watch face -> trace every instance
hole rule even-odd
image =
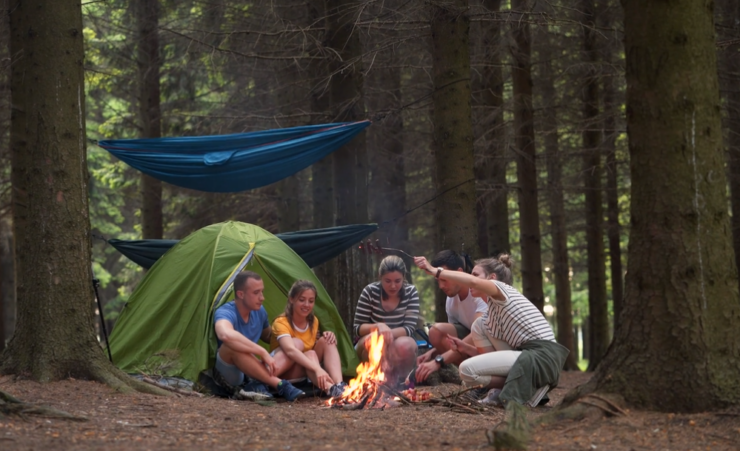
[[[440,355],[435,358],[435,361],[441,365],[444,364],[444,357]]]

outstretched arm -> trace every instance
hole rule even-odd
[[[274,371],[274,360],[264,348],[253,342],[234,329],[233,325],[227,320],[218,320],[215,325],[215,331],[218,338],[225,346],[238,353],[247,353],[252,354],[260,358],[267,368],[271,376]]]
[[[506,299],[497,286],[488,279],[479,278],[461,271],[452,271],[434,267],[429,263],[425,257],[414,257],[414,261],[417,266],[429,274],[439,278],[440,279],[458,283],[468,288],[471,288],[484,293],[494,299],[501,301],[505,301]]]

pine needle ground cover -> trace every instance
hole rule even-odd
[[[167,398],[140,394],[120,394],[99,383],[72,380],[43,384],[3,376],[0,380],[0,389],[24,401],[57,409],[88,418],[85,423],[30,415],[24,417],[10,416],[0,418],[0,449],[13,449],[176,449],[355,450],[438,449],[492,449],[485,433],[504,420],[504,410],[496,409],[477,414],[452,412],[450,408],[433,405],[404,406],[382,410],[347,411],[323,408],[323,400],[308,398],[292,404],[280,402],[272,406],[264,406],[249,402],[184,396]],[[559,422],[545,427],[534,427],[528,450],[732,450],[740,443],[740,411],[729,410],[689,415],[679,415],[629,410],[626,415]],[[552,402],[558,404],[568,390],[584,382],[590,375],[582,373],[563,373],[560,387],[550,393]],[[550,411],[548,407],[529,412],[532,419]],[[459,386],[440,386],[430,390],[457,390]]]

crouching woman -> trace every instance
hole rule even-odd
[[[313,313],[317,292],[315,285],[311,281],[298,280],[292,286],[289,292],[285,312],[274,320],[272,325],[271,354],[275,360],[276,375],[289,380],[298,379],[308,376],[312,383],[331,396],[340,396],[346,384],[342,381],[341,362],[334,333],[330,331],[320,332],[319,322]]]
[[[506,255],[505,258],[477,260],[471,274],[434,267],[423,257],[415,257],[415,262],[419,268],[441,280],[457,283],[471,289],[473,296],[487,299],[488,312],[473,323],[471,333],[478,355],[465,360],[460,366],[460,375],[466,385],[480,385],[490,390],[487,400],[494,404],[504,404],[511,401],[536,407],[550,389],[557,385],[561,369],[569,352],[567,348],[556,343],[552,329],[540,311],[516,289],[502,281],[504,273],[500,270],[511,265]]]

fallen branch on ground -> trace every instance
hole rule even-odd
[[[9,394],[0,390],[0,418],[7,416],[14,415],[23,418],[27,415],[36,415],[48,418],[64,419],[72,421],[89,421],[86,417],[77,416],[60,410],[45,406],[37,406],[21,401]]]

